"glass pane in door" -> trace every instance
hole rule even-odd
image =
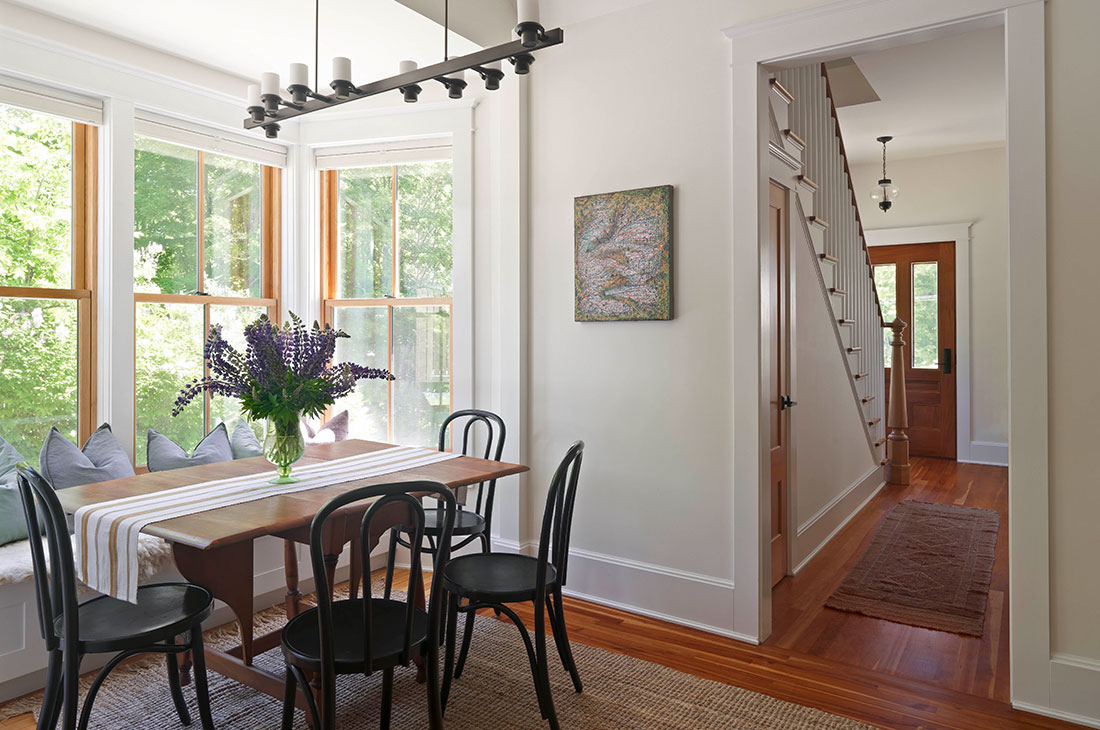
[[[912,264],[913,317],[912,334],[912,368],[917,369],[938,369],[939,330],[938,313],[938,264],[934,262]]]
[[[886,322],[892,322],[897,317],[897,280],[895,264],[880,264],[873,267],[875,284],[879,299],[882,314]],[[883,331],[884,345],[884,362],[886,367],[890,367],[891,357],[890,342],[892,338],[892,330],[884,327]]]

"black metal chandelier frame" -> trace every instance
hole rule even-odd
[[[244,120],[245,129],[264,128],[267,137],[274,138],[278,136],[280,122],[339,105],[396,90],[403,92],[406,101],[415,102],[424,82],[437,81],[447,88],[451,98],[460,98],[467,83],[461,76],[467,69],[476,72],[485,82],[487,90],[497,90],[505,74],[502,70],[489,67],[493,62],[506,61],[512,64],[517,75],[526,75],[535,59],[533,53],[562,43],[565,37],[561,28],[546,30],[537,22],[521,22],[515,27],[516,40],[358,86],[343,80],[334,80],[331,85],[335,93],[326,95],[302,85],[292,85],[287,88],[292,97],[289,101],[280,94],[266,94],[262,96],[262,106],[248,106],[249,117]],[[444,22],[444,55],[446,59],[446,41],[450,22]],[[315,85],[318,85],[316,70],[317,60],[315,47]]]

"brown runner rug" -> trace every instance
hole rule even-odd
[[[997,513],[990,510],[907,500],[893,507],[875,534],[870,545],[825,606],[920,627],[982,637],[999,521]]]
[[[562,730],[874,730],[866,724],[722,683],[699,678],[652,663],[573,642],[573,650],[584,684],[584,693],[575,693],[550,641],[552,692]],[[519,633],[512,624],[479,616],[466,669],[454,686],[444,721],[447,730],[547,730],[549,724],[540,718],[531,675]],[[162,659],[158,657],[118,667],[105,682],[93,709],[90,726],[99,730],[173,730],[181,727],[170,697]],[[217,730],[274,730],[280,726],[280,701],[210,671],[211,709]],[[373,730],[379,727],[381,672],[369,676],[342,676],[337,681],[338,730]],[[417,683],[415,669],[399,669],[395,677],[392,726],[395,730],[427,729],[425,686]],[[40,692],[0,706],[0,720],[25,712],[37,712],[42,697]],[[276,629],[285,622],[283,610],[276,608],[260,612],[255,618],[259,630]],[[258,656],[255,664],[279,676],[284,672],[279,648]],[[223,647],[236,641],[236,629],[207,632],[208,645]],[[192,728],[199,727],[192,685],[183,688],[194,719]],[[306,730],[304,712],[296,713],[294,730]],[[82,678],[81,695],[92,679]]]

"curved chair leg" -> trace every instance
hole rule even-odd
[[[390,538],[387,555],[384,598],[389,601],[392,589],[396,561],[397,543],[398,532],[396,528],[392,528],[389,533]]]
[[[284,693],[281,724],[281,730],[292,730],[293,726],[295,705],[297,689],[297,683],[295,674],[288,665],[286,671],[284,682]]]
[[[458,658],[454,676],[456,680],[461,677],[471,644],[476,615],[476,611],[472,610],[465,611],[465,622],[462,646]]]
[[[543,713],[544,719],[548,720],[552,730],[560,730],[553,703],[548,670],[548,659],[546,643],[544,606],[536,599],[535,604],[535,635],[537,672],[536,681],[537,686],[541,688],[541,692],[543,699]]]
[[[63,690],[63,656],[60,650],[50,651],[46,682],[42,705],[40,709],[37,730],[52,730],[56,727],[61,708],[61,697]]]
[[[195,626],[190,631],[190,646],[193,658],[193,676],[200,719],[203,730],[215,730],[211,712],[202,633],[201,626]]]
[[[64,689],[63,722],[62,726],[64,730],[75,730],[77,723],[77,712],[79,684],[79,669],[82,657],[74,651],[66,652],[63,659],[64,667]]]
[[[455,647],[457,636],[458,595],[449,594],[447,601],[445,641],[446,648],[445,655],[445,662],[441,695],[441,706],[444,712],[449,697],[449,693],[454,674]]]
[[[178,659],[176,654],[171,652],[166,654],[166,665],[169,687],[174,705],[182,724],[186,726],[191,725],[191,719],[182,691],[180,681]]]
[[[292,673],[297,683],[303,688],[303,690],[310,718],[310,724],[314,730],[320,730],[322,726],[319,709],[309,681],[301,669],[292,665],[287,665],[288,678]],[[286,711],[284,705],[284,718]],[[290,706],[293,707],[293,699]]]
[[[391,717],[394,671],[393,666],[383,670],[382,705],[380,719],[380,730],[389,730]]]
[[[571,649],[564,617],[562,594],[558,591],[547,597],[547,609],[551,623],[551,627],[560,657],[564,668],[569,672],[576,692],[582,692],[583,688],[577,667]]]

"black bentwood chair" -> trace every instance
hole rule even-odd
[[[481,459],[501,461],[507,431],[503,419],[494,413],[476,408],[452,412],[441,425],[439,436],[439,451],[445,451],[447,444],[448,429],[462,427],[461,455],[469,455],[472,447],[471,435],[477,425],[484,426],[485,447]],[[477,494],[474,510],[465,509],[460,503],[455,518],[453,534],[457,542],[451,546],[451,551],[457,551],[477,539],[481,542],[483,554],[491,551],[490,534],[496,483],[496,479],[476,484]],[[434,556],[441,541],[442,509],[425,509],[426,522],[425,534],[429,542],[428,552]],[[398,545],[409,548],[408,542],[402,538],[400,530],[395,529],[391,531],[386,570],[386,597],[390,595]]]
[[[176,654],[192,651],[196,697],[203,730],[213,730],[205,666],[201,622],[212,614],[213,596],[207,589],[182,582],[139,586],[136,604],[104,596],[78,605],[73,553],[65,513],[52,486],[33,469],[23,466],[18,469],[18,482],[30,535],[39,534],[39,513],[45,526],[49,562],[40,539],[30,539],[36,594],[42,634],[50,653],[44,697],[38,724],[39,730],[54,729],[63,710],[63,730],[86,729],[94,701],[106,676],[124,660],[140,653],[165,653],[170,693],[181,722],[188,726],[192,722],[181,689]],[[92,682],[77,722],[79,670],[82,658],[89,653],[116,653]],[[186,644],[176,644],[176,637],[187,633],[189,640]],[[141,718],[134,718],[135,726],[141,726]]]
[[[556,730],[559,726],[554,708],[549,680],[543,605],[546,611],[562,664],[570,675],[576,692],[582,692],[582,684],[571,650],[563,614],[562,588],[565,584],[571,526],[577,487],[584,447],[583,441],[576,441],[568,450],[553,476],[544,509],[538,557],[501,553],[468,555],[455,558],[443,566],[441,583],[448,594],[446,660],[442,694],[445,707],[453,677],[460,677],[469,651],[471,632],[466,631],[456,669],[454,662],[458,611],[465,612],[467,629],[474,623],[474,612],[483,608],[491,608],[507,615],[520,630],[530,663],[542,717]],[[526,628],[518,615],[504,604],[533,601],[535,611],[534,646]]]
[[[291,619],[283,629],[281,644],[287,668],[282,723],[283,730],[292,729],[297,685],[303,686],[313,730],[335,730],[335,680],[337,674],[361,674],[368,676],[380,669],[383,673],[381,729],[389,728],[395,666],[406,666],[419,655],[426,660],[429,719],[431,730],[442,730],[442,708],[440,696],[438,658],[441,586],[433,581],[427,612],[415,606],[412,590],[405,601],[370,597],[370,549],[380,535],[371,532],[372,521],[382,511],[401,510],[402,528],[411,536],[410,583],[414,585],[421,569],[421,547],[424,540],[425,514],[418,497],[429,496],[442,502],[440,565],[447,562],[456,508],[455,497],[447,487],[436,482],[416,481],[377,485],[355,489],[328,502],[313,519],[310,530],[310,548],[318,605]],[[365,597],[333,601],[324,554],[325,521],[336,511],[366,500],[375,500],[363,515],[358,546]],[[320,677],[320,709],[310,688],[307,672]]]

